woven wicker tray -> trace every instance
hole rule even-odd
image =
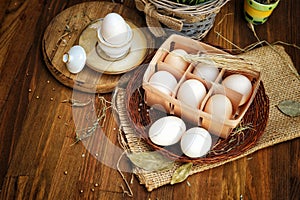
[[[138,136],[144,140],[152,150],[159,150],[162,154],[171,159],[180,162],[191,162],[195,164],[202,163],[214,163],[236,157],[255,145],[260,136],[262,135],[267,124],[269,113],[269,100],[267,95],[266,95],[263,83],[261,83],[255,98],[253,102],[242,119],[242,123],[245,124],[251,125],[251,128],[248,128],[238,133],[235,130],[225,139],[214,137],[213,138],[215,144],[209,153],[205,157],[193,159],[183,155],[178,144],[167,147],[161,147],[152,143],[148,136],[148,130],[152,123],[161,117],[167,114],[147,106],[144,101],[144,91],[142,87],[142,81],[143,75],[147,67],[146,65],[140,67],[136,70],[124,77],[123,78],[123,86],[126,91],[123,104],[126,108],[126,117],[128,120],[129,124]]]

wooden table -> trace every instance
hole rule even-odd
[[[97,95],[75,92],[55,79],[46,67],[41,50],[43,33],[52,18],[65,9],[71,6],[86,1],[72,0],[74,1],[0,0],[0,118],[0,199],[79,199],[83,198],[98,199],[132,199],[123,193],[121,185],[126,189],[124,181],[115,167],[111,167],[109,163],[103,164],[97,156],[104,156],[109,147],[103,145],[80,142],[74,145],[75,128],[80,125],[77,118],[83,119],[89,111],[71,107],[68,103],[62,103],[67,99],[74,97],[74,92],[79,97],[86,100],[93,98],[100,100]],[[131,186],[133,193],[133,199],[299,199],[300,177],[300,139],[294,139],[259,151],[248,156],[210,170],[189,177],[189,185],[185,183],[164,186],[155,190],[150,193],[139,183],[137,178],[133,177]],[[271,43],[278,41],[300,45],[300,4],[295,0],[282,1],[266,24],[256,27],[256,32],[260,39],[265,40]],[[232,0],[221,9],[216,19],[215,29],[233,43],[243,48],[257,41],[247,25],[242,17],[242,0]],[[108,110],[103,129],[113,146],[118,146],[117,135],[118,125],[112,112]],[[213,28],[203,41],[215,46],[229,50],[235,48],[232,44],[217,36]],[[291,57],[299,73],[300,71],[300,50],[285,44],[286,50]],[[126,180],[131,181],[131,166],[125,157],[120,162],[122,169],[128,169],[124,173]],[[135,9],[134,0],[122,2],[127,6]],[[111,93],[99,95],[110,101]],[[222,22],[218,24],[225,15],[230,13]]]

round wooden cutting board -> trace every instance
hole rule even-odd
[[[87,55],[86,66],[87,66],[96,71],[107,74],[119,74],[127,72],[135,68],[141,64],[145,58],[148,50],[147,45],[147,39],[142,29],[137,27],[129,21],[126,23],[131,27],[133,34],[133,38],[129,52],[125,56],[118,59],[113,59],[107,56],[101,49],[97,48],[98,41],[96,32],[99,26],[100,28],[103,20],[97,20],[91,23],[81,34],[79,40],[79,45],[83,47]]]
[[[63,84],[67,86],[84,92],[95,93],[105,93],[112,92],[117,85],[119,80],[124,72],[131,70],[139,66],[154,48],[154,40],[148,30],[143,18],[139,15],[137,10],[131,9],[126,7],[121,4],[108,2],[86,2],[78,4],[67,9],[58,14],[49,24],[44,33],[42,44],[43,48],[43,54],[46,65],[55,78]],[[122,62],[130,66],[124,66],[120,72],[116,71],[113,73],[106,73],[99,70],[94,70],[86,65],[82,71],[77,74],[73,74],[69,72],[62,60],[64,53],[68,52],[71,47],[79,44],[79,40],[84,30],[97,20],[104,17],[111,12],[119,13],[124,19],[138,28],[140,33],[142,33],[146,40],[146,46],[141,48],[146,49],[146,50],[136,62]],[[132,67],[127,63],[133,63]]]

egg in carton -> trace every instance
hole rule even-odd
[[[237,127],[255,97],[261,79],[261,75],[260,71],[253,68],[247,68],[242,66],[238,68],[227,67],[216,65],[217,66],[209,65],[214,62],[208,60],[202,61],[185,59],[185,55],[192,55],[192,58],[199,57],[203,55],[222,55],[231,57],[231,55],[221,50],[204,43],[192,39],[187,37],[174,34],[169,37],[161,46],[153,57],[143,76],[143,88],[145,91],[145,100],[148,105],[160,110],[164,111],[171,115],[175,115],[196,126],[203,127],[211,133],[222,138],[227,138],[234,128]],[[204,65],[203,69],[199,69],[199,65]],[[243,66],[243,61],[239,63]]]

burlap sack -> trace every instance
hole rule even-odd
[[[240,55],[239,56],[252,60],[260,64],[263,75],[262,81],[264,82],[265,89],[270,101],[270,110],[268,123],[264,133],[256,144],[256,145],[251,148],[242,154],[234,158],[212,164],[202,164],[194,165],[190,173],[190,175],[198,173],[202,171],[216,167],[240,158],[248,155],[258,150],[289,140],[300,137],[300,117],[291,118],[280,112],[276,106],[280,101],[289,99],[291,100],[300,101],[300,80],[296,70],[288,54],[285,52],[284,47],[276,45],[277,46],[269,46],[261,47]],[[142,150],[147,150],[148,146],[138,137],[134,133],[134,131],[129,125],[124,104],[124,98],[125,90],[119,87],[117,95],[116,107],[118,111],[121,125],[123,130],[128,149],[133,152],[138,152]],[[178,164],[171,170],[160,172],[148,172],[138,168],[134,168],[134,172],[137,176],[141,184],[144,184],[148,191],[152,191],[154,189],[170,183],[173,173],[180,164]]]

